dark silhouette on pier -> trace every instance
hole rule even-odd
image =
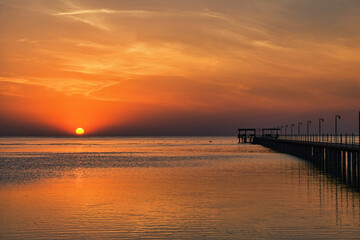
[[[298,125],[298,134],[293,136],[293,130],[290,135],[286,135],[287,125],[285,125],[285,135],[279,135],[278,133],[283,128],[265,128],[261,129],[261,135],[257,133],[256,129],[238,129],[238,133],[239,143],[250,143],[262,145],[278,152],[289,154],[299,157],[308,161],[324,172],[334,177],[344,184],[353,188],[360,192],[360,162],[359,158],[360,152],[360,111],[359,113],[359,135],[351,134],[338,134],[338,119],[341,119],[340,115],[335,115],[335,134],[321,134],[321,123],[325,120],[322,118],[319,119],[319,134],[309,134],[309,125],[312,121],[307,121],[307,135],[301,135],[300,128],[300,121]],[[291,124],[292,128],[295,125]],[[252,134],[247,134],[249,132]]]

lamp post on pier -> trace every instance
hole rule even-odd
[[[321,123],[325,121],[323,120],[325,119],[321,118],[319,120],[319,136],[320,136],[322,132],[321,131]]]
[[[287,135],[287,131],[288,125],[285,125],[285,137]]]
[[[310,124],[313,122],[309,120],[307,122],[307,133],[308,137],[310,133]]]
[[[302,126],[302,122],[299,122],[298,125],[298,136],[300,136],[301,131],[300,130],[300,126]]]
[[[335,118],[335,136],[339,135],[338,134],[337,123],[338,118],[340,121],[341,117],[340,115],[336,115]]]
[[[293,136],[293,128],[295,125],[296,124],[291,124],[291,136]]]

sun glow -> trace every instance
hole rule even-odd
[[[82,128],[77,128],[76,130],[76,134],[80,135],[84,134],[84,129]]]

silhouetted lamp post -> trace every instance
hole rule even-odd
[[[340,115],[336,115],[335,118],[335,136],[339,135],[338,134],[338,132],[337,129],[338,131],[337,126],[337,120],[339,119],[340,121],[341,117]]]
[[[285,137],[287,135],[287,131],[288,125],[285,125]]]
[[[312,123],[309,119],[307,122],[307,133],[308,137],[310,133],[310,124]]]
[[[301,130],[300,132],[300,127],[302,124],[302,122],[299,122],[298,125],[298,136],[300,136]]]
[[[319,120],[319,135],[320,137],[322,132],[321,131],[321,123],[325,121],[323,120],[325,119],[321,118]]]
[[[291,136],[293,136],[293,128],[295,125],[296,124],[291,124]]]

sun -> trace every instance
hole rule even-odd
[[[75,132],[76,132],[76,134],[80,135],[84,134],[84,129],[82,128],[77,128]]]

